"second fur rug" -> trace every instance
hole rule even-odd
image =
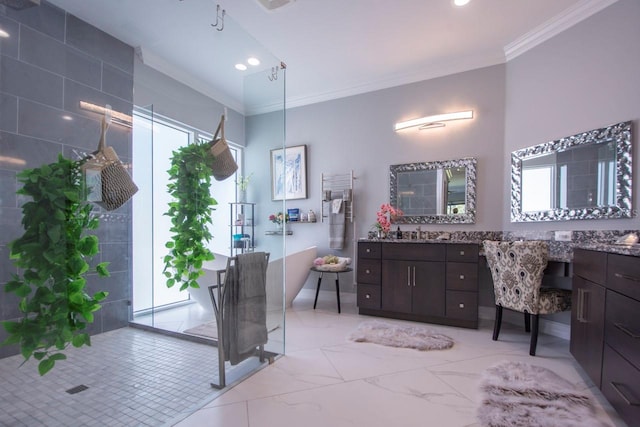
[[[477,413],[483,427],[511,427],[515,426],[528,427],[600,427],[608,425],[595,417],[595,409],[589,396],[571,383],[546,368],[521,362],[503,362],[489,368],[484,372],[480,386],[482,401]]]
[[[347,338],[352,341],[375,343],[388,346],[410,348],[417,349],[422,351],[429,350],[440,350],[452,348],[454,342],[450,337],[436,332],[427,328],[422,327],[398,325],[380,321],[368,321],[360,324],[356,330]]]

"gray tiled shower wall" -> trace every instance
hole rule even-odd
[[[78,101],[82,100],[99,105],[111,104],[113,110],[131,115],[133,106],[133,48],[43,0],[40,6],[19,10],[0,5],[0,26],[12,35],[8,38],[0,38],[0,288],[17,271],[9,259],[8,243],[23,234],[20,206],[26,199],[15,194],[18,187],[16,173],[25,168],[32,168],[56,161],[59,152],[75,160],[80,152],[95,151],[100,135],[100,118],[96,113],[80,110]],[[100,240],[100,253],[92,262],[110,261],[111,278],[88,277],[88,293],[106,289],[110,294],[89,330],[94,334],[126,326],[130,317],[131,273],[131,207],[129,202],[116,211],[106,212],[95,206],[96,213],[102,217],[97,234]],[[107,133],[107,144],[113,146],[123,162],[131,162],[131,129],[112,123]],[[0,320],[18,319],[17,298],[0,290]],[[0,358],[18,353],[17,346],[0,347]],[[0,327],[0,342],[6,337],[5,329]],[[63,115],[70,115],[73,120],[62,120]]]

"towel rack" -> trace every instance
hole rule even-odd
[[[208,286],[209,295],[213,306],[217,329],[217,339],[215,340],[218,351],[218,360],[219,384],[211,383],[212,388],[223,389],[226,385],[226,380],[225,363],[227,350],[225,347],[225,333],[230,331],[229,327],[234,327],[234,325],[226,325],[224,324],[234,320],[225,318],[226,309],[225,305],[232,304],[237,296],[229,298],[227,294],[230,291],[229,286],[241,286],[246,287],[246,283],[238,282],[238,257],[247,256],[242,254],[238,256],[227,258],[227,265],[225,270],[216,270],[217,284]],[[253,253],[250,255],[263,255],[265,264],[264,277],[264,285],[266,286],[266,271],[270,254],[267,252]],[[255,346],[258,353],[260,362],[264,362],[265,356],[264,344],[258,344]],[[235,280],[230,284],[228,280],[230,274],[235,276]],[[230,363],[234,364],[233,355]],[[266,322],[265,324],[265,334],[266,332]],[[265,298],[266,296],[266,288],[265,289]]]
[[[322,173],[322,190],[321,195],[322,199],[321,206],[321,221],[324,222],[325,218],[329,219],[329,214],[331,210],[330,204],[332,199],[338,198],[342,198],[345,210],[345,219],[353,223],[354,217],[354,199],[353,186],[355,177],[352,169],[349,173],[337,174],[328,174]]]

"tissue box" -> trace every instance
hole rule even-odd
[[[295,209],[288,209],[287,212],[289,217],[289,221],[294,222],[300,221],[299,220],[299,209],[297,208],[293,208]]]

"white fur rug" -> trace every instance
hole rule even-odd
[[[357,342],[366,342],[375,343],[388,346],[418,349],[422,351],[429,350],[439,350],[451,348],[455,342],[451,338],[424,327],[402,326],[375,320],[361,323],[358,327],[347,339]]]
[[[481,405],[478,409],[477,414],[483,426],[525,427],[602,427],[608,425],[595,418],[594,406],[589,395],[577,389],[574,385],[548,369],[542,367],[520,362],[503,362],[485,370],[480,386],[482,397]]]

